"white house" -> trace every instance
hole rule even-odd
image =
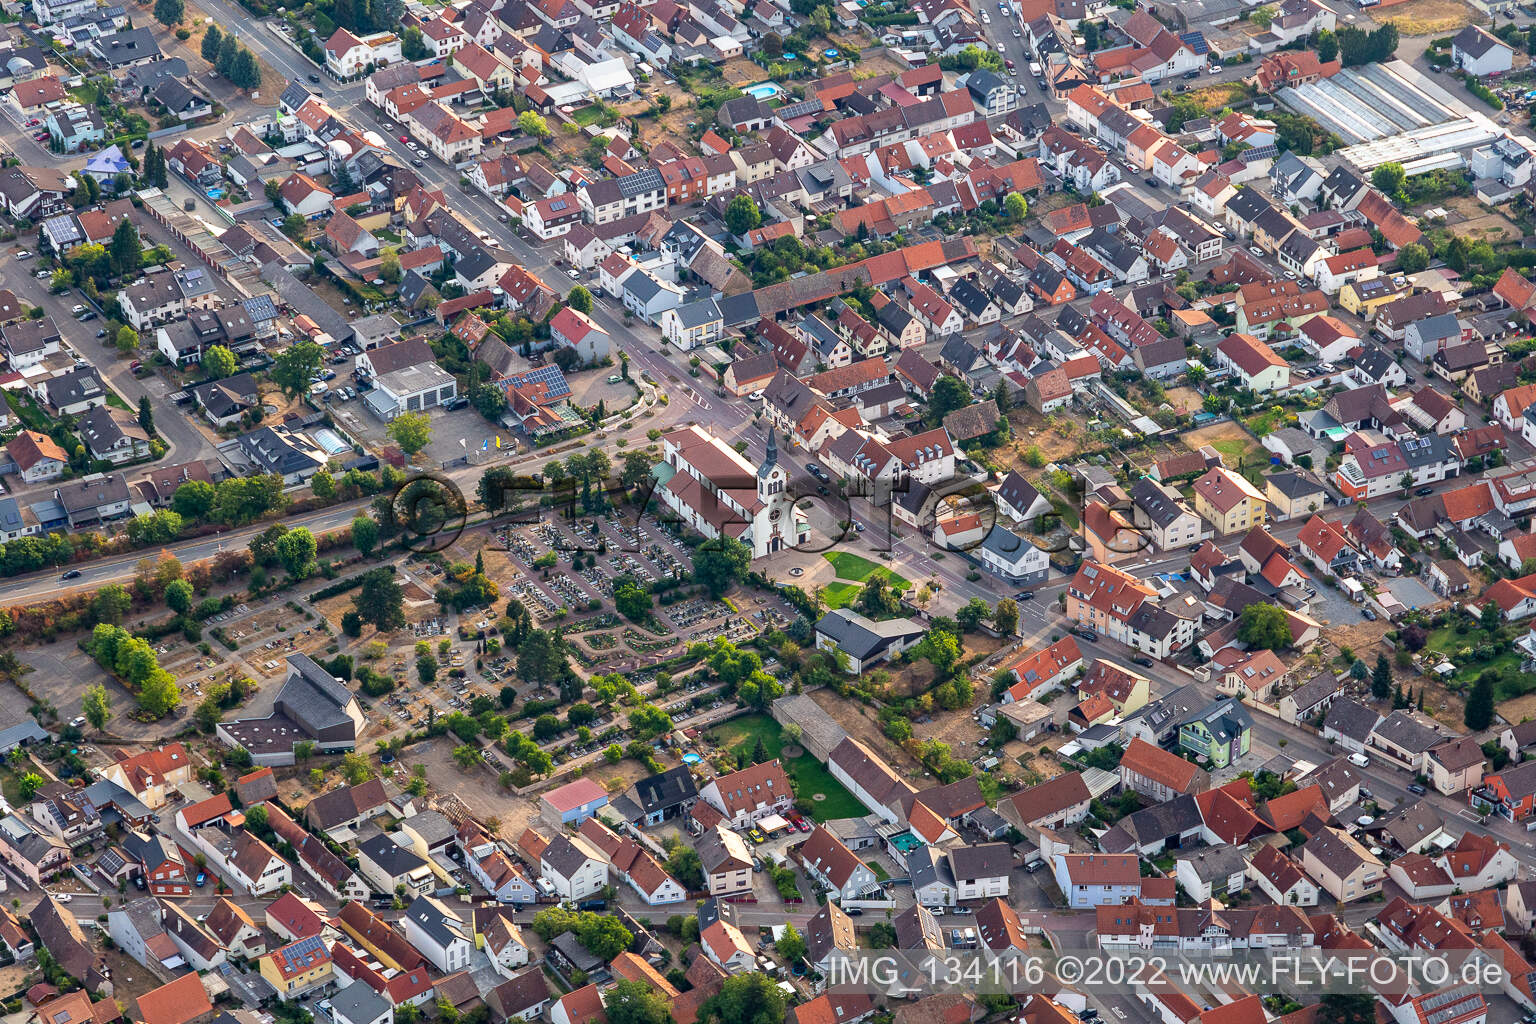
[[[475,946],[472,926],[434,897],[420,895],[406,910],[403,918],[405,938],[441,972],[450,973],[467,967]]]
[[[1452,60],[1454,64],[1470,74],[1479,77],[1507,72],[1512,69],[1514,52],[1511,47],[1482,27],[1475,25],[1467,25],[1452,39]]]
[[[540,876],[550,884],[558,895],[565,899],[576,900],[586,899],[599,893],[607,883],[607,859],[582,836],[556,835],[540,855]]]

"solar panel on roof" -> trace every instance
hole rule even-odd
[[[1209,53],[1209,47],[1202,32],[1197,31],[1179,35],[1180,40],[1190,47],[1197,56],[1203,56]]]

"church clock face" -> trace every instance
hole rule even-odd
[[[770,521],[777,522],[781,516],[781,510],[775,507],[770,513]]]

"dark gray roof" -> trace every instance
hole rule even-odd
[[[555,835],[541,855],[541,860],[549,864],[553,869],[566,878],[572,877],[589,858],[587,854],[564,835]]]
[[[1203,827],[1203,817],[1193,795],[1182,794],[1172,800],[1137,811],[1118,822],[1100,841],[1100,849],[1110,853],[1123,853],[1165,841]]]
[[[344,710],[354,698],[351,692],[311,659],[307,654],[299,653],[288,656],[289,677],[278,694],[277,702],[296,723],[317,733],[352,721]]]
[[[915,849],[907,855],[907,866],[913,889],[917,890],[937,882],[954,888],[956,882],[948,858],[931,847],[923,846]]]
[[[1370,735],[1380,718],[1377,712],[1350,698],[1340,698],[1333,702],[1324,721],[1324,729],[1334,731],[1351,739],[1362,742]]]
[[[1011,847],[1006,842],[976,845],[951,847],[946,854],[956,880],[967,881],[1000,876],[1006,877],[1011,872],[1012,860]]]
[[[1223,882],[1233,874],[1243,873],[1245,866],[1245,862],[1241,851],[1236,847],[1228,845],[1203,848],[1181,854],[1175,860],[1191,864],[1197,878],[1204,882]]]
[[[1398,747],[1413,753],[1422,753],[1444,740],[1445,736],[1420,720],[1407,710],[1400,709],[1394,712],[1375,726],[1371,733]]]
[[[457,939],[464,938],[463,931],[454,927],[450,921],[455,919],[443,904],[433,897],[419,896],[406,909],[404,913],[406,919],[413,922],[441,947],[447,947]]]
[[[330,997],[332,1017],[340,1024],[368,1024],[386,1014],[391,1008],[391,1004],[366,984],[354,982]]]
[[[897,639],[914,637],[926,632],[924,627],[911,619],[897,619],[875,622],[847,608],[830,611],[816,623],[816,631],[832,639],[840,649],[857,659],[862,659],[887,648]]]
[[[359,853],[367,858],[392,877],[400,877],[427,865],[425,861],[413,852],[402,847],[386,834],[380,833],[360,842],[358,847]]]
[[[639,780],[634,786],[639,806],[647,812],[667,808],[697,798],[698,789],[692,774],[687,765],[680,765],[662,773]]]
[[[1270,474],[1266,479],[1267,483],[1271,484],[1281,493],[1293,499],[1318,493],[1324,490],[1323,486],[1311,477],[1298,472],[1283,471]]]
[[[1161,527],[1166,527],[1186,512],[1177,499],[1177,491],[1173,498],[1152,480],[1143,477],[1132,486],[1129,493],[1135,505],[1147,515],[1153,523]]]

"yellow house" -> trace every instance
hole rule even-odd
[[[262,957],[260,961],[260,974],[273,987],[279,998],[285,1001],[293,999],[332,980],[332,959],[328,948],[319,936],[309,936],[298,940]]]
[[[1343,286],[1338,295],[1338,304],[1349,312],[1367,320],[1372,319],[1379,308],[1411,292],[1411,288],[1401,276],[1381,276],[1365,281],[1353,281]]]
[[[1106,660],[1097,660],[1079,680],[1077,690],[1077,699],[1082,702],[1095,695],[1101,695],[1111,702],[1117,715],[1124,716],[1135,712],[1143,707],[1150,701],[1151,691],[1148,677],[1138,674]]]
[[[1243,476],[1219,466],[1210,469],[1194,482],[1195,511],[1210,523],[1218,534],[1227,535],[1246,531],[1265,522],[1267,511],[1265,496]]]
[[[453,52],[450,65],[460,73],[479,82],[485,91],[510,90],[515,82],[515,75],[512,67],[493,53],[473,42]]]
[[[1143,532],[1136,529],[1124,514],[1100,502],[1094,501],[1085,505],[1082,520],[1082,536],[1087,548],[1087,556],[1100,563],[1113,563],[1133,558],[1150,549],[1150,542]]]

